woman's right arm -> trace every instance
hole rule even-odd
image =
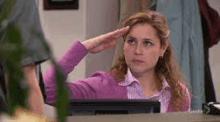
[[[83,42],[75,41],[74,42],[71,46],[64,54],[61,58],[58,59],[57,64],[64,71],[65,75],[68,75],[74,68],[83,58],[88,52],[91,53],[97,53],[107,48],[115,45],[117,40],[117,38],[126,33],[129,29],[129,27],[126,27],[119,29],[96,37],[91,39],[89,39]],[[55,84],[55,72],[53,67],[51,65],[46,71],[43,76],[45,85],[47,98],[46,101],[47,103],[51,104],[54,102],[55,98],[56,85]],[[79,92],[83,91],[80,89],[85,89],[89,88],[84,86],[82,87],[79,86],[81,85],[73,84],[72,82],[72,85],[67,84],[69,91],[75,91],[74,94],[80,94],[76,96],[78,96],[82,93]],[[96,77],[97,79],[92,78],[88,78],[83,81],[88,82],[98,80],[100,81],[101,79],[100,78],[102,77]],[[77,89],[78,89],[79,93],[75,93]],[[81,83],[83,82],[79,82],[77,83]]]
[[[72,45],[69,48],[64,54],[62,57],[57,60],[57,64],[62,70],[66,76],[71,72],[74,68],[84,57],[88,52],[84,45],[80,42],[78,41],[74,41]],[[49,104],[53,104],[53,103],[55,99],[56,86],[55,75],[55,70],[53,66],[50,66],[43,75],[44,83],[46,91],[46,97],[47,95],[46,102]]]

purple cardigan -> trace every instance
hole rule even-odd
[[[110,74],[104,71],[97,71],[93,73],[87,78],[75,81],[76,82],[66,82],[67,87],[71,98],[88,99],[86,98],[103,99],[114,99],[112,98],[119,99],[128,99],[127,95],[127,91],[126,87],[120,86],[114,79]],[[84,57],[88,52],[86,48],[78,41],[74,41],[73,43],[63,56],[59,59],[58,58],[57,64],[62,68],[66,75],[68,75],[74,68]],[[55,80],[54,69],[51,65],[46,71],[43,76],[46,89],[46,94],[47,96],[46,103],[50,104],[54,104],[55,100],[55,90],[56,92],[55,85]],[[190,105],[186,105],[185,111],[186,109],[187,111]],[[171,109],[167,111],[173,111]]]
[[[114,98],[127,99],[127,94],[126,87],[120,86],[113,78],[110,74],[104,71],[97,71],[93,73],[87,78],[83,79],[72,82],[66,82],[66,84],[69,90],[70,97],[73,98]],[[87,51],[85,47],[79,41],[75,41],[72,45],[60,59],[58,59],[57,64],[62,67],[62,68],[67,76],[81,60],[87,53]],[[53,104],[55,101],[55,80],[54,69],[51,65],[46,71],[43,76],[46,89],[46,93],[47,97],[46,102],[49,104]]]

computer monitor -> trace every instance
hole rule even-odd
[[[109,114],[126,114],[145,113],[160,113],[160,102],[156,99],[71,99],[70,102],[70,116],[79,115],[90,115]]]

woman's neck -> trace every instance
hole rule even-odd
[[[155,71],[154,70],[150,71],[141,73],[136,73],[134,72],[132,73],[135,77],[140,83],[142,87],[143,91],[144,92],[146,96],[150,96],[152,94],[156,92],[158,92],[158,90],[157,83],[159,79],[158,79]]]

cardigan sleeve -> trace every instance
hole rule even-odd
[[[84,58],[88,51],[87,50],[78,40],[77,40],[73,42],[73,43],[70,47],[64,54],[62,57],[57,60],[57,64],[63,71],[65,76],[66,74],[66,77],[83,58]],[[55,71],[53,66],[50,66],[43,75],[44,82],[46,90],[47,100],[46,98],[46,103],[50,104],[54,103],[55,99],[56,88],[55,75]],[[76,90],[76,94],[78,91],[79,94],[79,89],[77,92],[77,88],[75,88]],[[74,87],[73,85],[72,87]]]
[[[82,79],[72,82],[65,82],[69,93],[70,98],[81,99],[85,99],[104,98],[126,98],[126,95],[125,88],[118,88],[117,84],[114,80],[112,76],[108,73],[104,71],[97,71],[93,73],[87,78]],[[59,60],[58,58],[57,64],[63,71],[66,76],[72,71],[73,71],[74,67],[75,66],[82,60],[87,53],[88,52],[84,46],[79,41],[75,41]],[[47,104],[54,104],[56,97],[56,88],[55,75],[55,71],[53,66],[50,66],[46,71],[43,76],[45,85],[47,98],[46,101]]]

